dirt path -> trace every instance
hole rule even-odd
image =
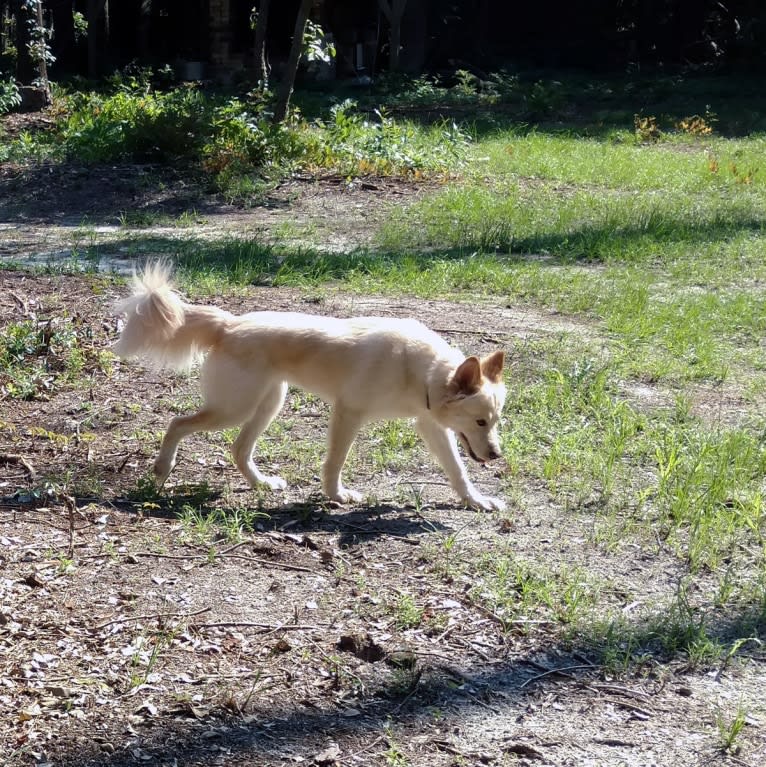
[[[321,180],[297,177],[265,193],[262,203],[246,210],[205,194],[197,183],[166,168],[126,166],[99,169],[57,166],[35,172],[0,167],[0,262],[19,261],[41,265],[92,252],[102,246],[144,237],[217,239],[236,238],[256,238],[261,242],[317,247],[328,252],[346,251],[369,246],[373,234],[392,206],[412,201],[431,188],[425,182],[414,185],[394,179],[359,180],[351,182],[333,175]],[[100,268],[124,270],[131,257],[113,253],[99,258]]]

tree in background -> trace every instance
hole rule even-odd
[[[259,88],[265,91],[268,89],[268,82],[270,71],[266,47],[266,43],[268,28],[268,18],[269,14],[270,0],[260,0],[257,10],[254,7],[251,17],[251,23],[255,30],[254,58],[255,62],[255,78]]]
[[[44,108],[51,103],[50,83],[48,77],[48,65],[56,61],[50,46],[51,32],[45,23],[42,0],[15,0],[16,35],[16,62],[15,73],[17,81],[21,84],[21,101],[20,108],[24,111],[36,111]]]
[[[389,24],[389,71],[398,71],[401,47],[401,33],[402,19],[408,0],[378,0],[379,5]]]
[[[294,85],[301,54],[303,50],[305,30],[313,0],[301,0],[295,24],[292,42],[288,59],[279,87],[275,104],[273,120],[275,124],[283,121],[287,113],[290,98]]]

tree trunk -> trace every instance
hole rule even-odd
[[[260,0],[255,31],[255,44],[254,48],[255,68],[255,78],[258,85],[263,91],[268,90],[269,68],[266,50],[266,40],[270,0]]]
[[[303,47],[303,40],[306,24],[314,0],[302,0],[296,19],[293,38],[290,52],[284,74],[280,83],[272,123],[277,124],[284,120],[288,109],[290,96],[292,92]]]
[[[393,72],[398,71],[399,66],[401,43],[401,24],[407,0],[378,0],[381,9],[388,20],[390,29],[389,46],[389,71]]]
[[[150,36],[152,8],[152,0],[140,0],[138,13],[139,17],[137,33],[137,41],[139,60],[148,60],[150,56]]]
[[[23,5],[23,0],[12,0],[11,6],[15,20],[15,44],[17,53],[15,71],[15,79],[23,84],[29,84],[37,78],[37,70],[29,49],[31,41],[31,32],[28,13]]]
[[[33,6],[26,6],[19,0],[13,4],[16,20],[16,41],[17,49],[16,78],[21,84],[21,103],[18,110],[25,112],[40,111],[51,104],[51,96],[47,69],[46,54],[48,39],[44,27],[44,20],[41,0],[37,0]]]
[[[52,47],[55,53],[56,59],[54,73],[73,73],[77,71],[77,47],[75,37],[73,18],[73,0],[49,0],[47,6],[51,14],[54,35],[52,39]]]
[[[108,45],[109,33],[109,13],[108,0],[88,0],[87,12],[88,30],[88,73],[90,78],[95,78],[104,73],[104,53]]]

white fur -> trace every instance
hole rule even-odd
[[[480,494],[468,477],[457,448],[456,433],[471,456],[481,463],[500,456],[497,427],[506,395],[502,378],[503,352],[498,351],[481,360],[465,356],[416,320],[367,317],[340,319],[286,312],[259,312],[236,316],[215,307],[188,304],[171,288],[169,267],[156,263],[134,279],[134,294],[117,305],[116,310],[128,317],[114,351],[122,357],[142,357],[168,367],[183,368],[204,354],[200,377],[205,402],[199,413],[172,418],[153,468],[160,485],[174,467],[179,440],[193,432],[242,426],[232,450],[235,463],[252,486],[265,485],[276,490],[287,486],[282,478],[265,476],[256,468],[252,453],[257,438],[281,409],[289,383],[310,391],[332,404],[327,453],[322,470],[323,491],[332,499],[343,503],[362,500],[359,494],[342,486],[341,472],[349,450],[361,426],[376,419],[415,417],[417,430],[439,462],[458,496],[469,505],[488,510],[505,508],[503,501]]]

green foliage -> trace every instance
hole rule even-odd
[[[235,201],[259,195],[267,185],[298,169],[327,168],[351,178],[361,175],[408,175],[443,174],[460,165],[469,137],[452,121],[424,128],[395,120],[381,108],[368,113],[359,111],[355,102],[347,100],[331,108],[328,118],[308,121],[295,109],[281,125],[272,125],[269,94],[254,91],[245,98],[221,98],[188,86],[157,90],[157,83],[168,82],[167,72],[134,66],[110,77],[110,93],[79,92],[60,99],[58,125],[50,133],[23,133],[3,147],[0,159],[33,160],[44,156],[51,160],[66,158],[88,163],[129,162],[189,163],[210,177],[213,186]],[[12,101],[14,92],[10,83],[4,92],[0,84],[0,110]]]
[[[469,138],[454,122],[442,122],[426,132],[392,118],[381,108],[373,110],[372,117],[359,112],[355,101],[349,99],[332,107],[329,121],[316,124],[321,130],[318,141],[309,160],[326,167],[336,167],[346,175],[393,175],[405,173],[420,175],[427,171],[444,170],[459,165]]]
[[[25,320],[7,325],[0,332],[0,393],[7,398],[32,399],[46,396],[57,384],[75,381],[86,364],[101,368],[107,363],[92,348],[86,337],[88,331],[65,319],[44,321]]]
[[[11,78],[6,79],[0,79],[0,115],[9,112],[21,104],[21,95],[16,82]]]
[[[202,166],[215,180],[217,186],[235,198],[240,196],[231,192],[239,187],[247,189],[240,180],[254,177],[265,179],[276,179],[298,166],[304,156],[308,137],[307,132],[294,124],[273,125],[263,104],[248,105],[238,99],[234,99],[214,110],[208,137],[201,150]]]
[[[183,88],[164,93],[152,93],[121,91],[107,97],[92,93],[73,97],[71,102],[72,110],[61,131],[61,138],[66,154],[86,162],[111,162],[121,160],[142,161],[146,160],[167,161],[181,157],[193,157],[198,153],[209,130],[210,114],[209,101],[195,88]]]
[[[309,62],[320,61],[327,63],[336,56],[336,50],[334,44],[328,42],[325,34],[320,25],[310,19],[306,21],[303,38],[303,54]]]

